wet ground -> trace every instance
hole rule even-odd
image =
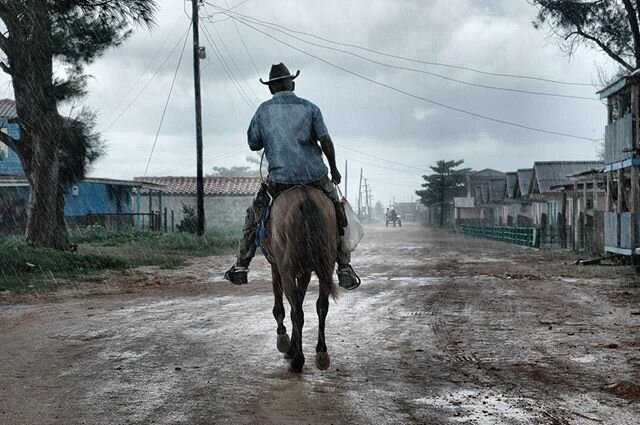
[[[364,279],[360,289],[341,293],[338,301],[331,304],[327,322],[327,342],[332,363],[327,371],[318,371],[313,364],[317,325],[315,306],[318,285],[312,284],[305,303],[306,318],[304,344],[307,361],[302,374],[289,373],[287,361],[277,352],[269,271],[262,257],[253,263],[249,286],[235,287],[220,280],[231,257],[196,258],[188,267],[175,270],[146,268],[79,281],[56,292],[18,298],[4,293],[0,310],[0,423],[5,424],[397,424],[638,424],[640,415],[640,287],[630,267],[587,267],[572,265],[576,258],[566,253],[533,250],[405,224],[402,228],[368,227],[365,239],[354,255],[354,266]]]

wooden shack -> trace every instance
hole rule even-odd
[[[635,72],[616,81],[597,93],[601,99],[606,99],[608,119],[605,135],[605,169],[606,191],[604,219],[605,223],[605,252],[628,255],[637,255],[640,242],[638,220],[640,209],[640,71]]]

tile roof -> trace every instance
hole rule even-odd
[[[261,181],[260,177],[204,177],[204,192],[205,196],[252,196],[256,194],[260,186]],[[164,177],[136,177],[135,181],[141,181],[165,186],[162,192],[169,195],[196,195],[196,177],[177,177],[168,176]]]
[[[551,187],[568,184],[571,182],[569,176],[591,170],[599,170],[604,168],[604,162],[600,161],[550,161],[546,162],[534,162],[534,170],[535,178],[538,184],[539,193],[546,193],[551,191]]]
[[[15,101],[8,99],[0,99],[0,119],[12,120],[17,118],[17,113],[16,108]]]

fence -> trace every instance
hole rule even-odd
[[[174,230],[175,227],[173,211],[169,211],[165,208],[163,212],[157,211],[153,211],[150,213],[119,213],[97,214],[88,214],[80,216],[66,216],[65,220],[69,228],[81,228],[93,225],[99,225],[111,230],[130,230],[138,227],[142,230],[162,231]]]
[[[538,229],[529,227],[525,228],[517,227],[495,226],[471,225],[464,224],[460,226],[462,233],[477,237],[505,242],[518,245],[534,247],[540,247],[540,241]]]

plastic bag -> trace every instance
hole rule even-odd
[[[344,230],[343,242],[345,246],[350,252],[355,250],[358,244],[364,235],[364,230],[362,225],[346,198],[342,197],[341,201],[344,207],[347,220],[347,225]]]

